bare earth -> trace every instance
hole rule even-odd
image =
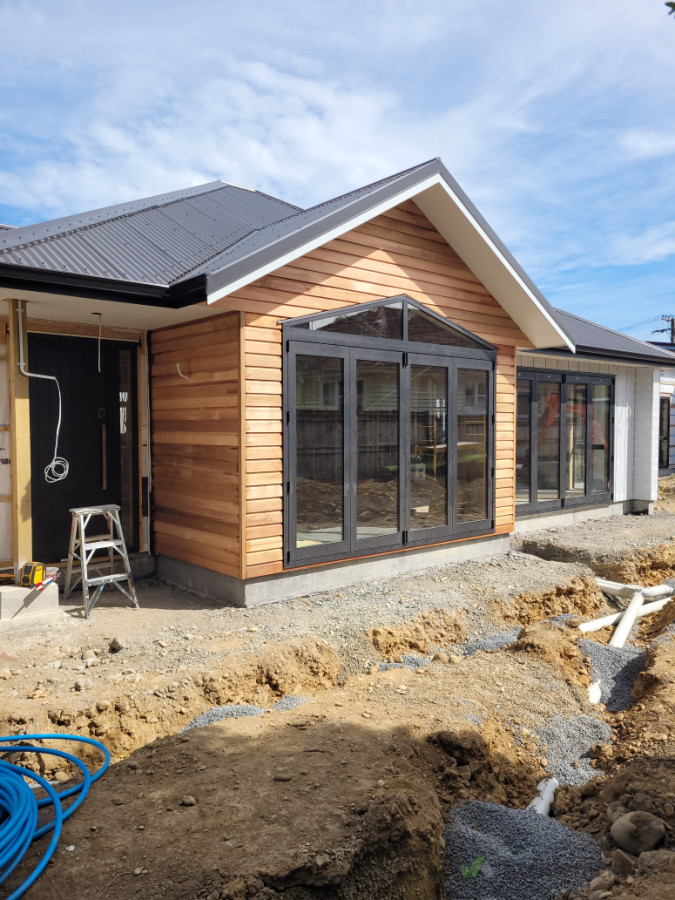
[[[649,585],[670,577],[675,546],[675,513],[663,509],[657,516],[613,519],[546,534],[539,544],[572,548],[563,562],[516,552],[489,562],[451,566],[252,610],[228,609],[151,579],[137,584],[141,610],[128,609],[121,595],[107,592],[87,622],[76,605],[65,605],[62,624],[12,633],[0,646],[1,733],[54,731],[95,736],[110,748],[115,763],[66,826],[54,861],[29,894],[29,898],[142,898],[242,898],[301,900],[312,898],[430,898],[453,895],[453,883],[443,887],[443,826],[454,804],[473,798],[524,808],[551,766],[536,730],[555,716],[595,715],[614,727],[614,741],[592,750],[599,777],[588,786],[559,789],[554,814],[568,825],[594,834],[608,858],[614,846],[608,831],[617,807],[655,812],[669,825],[664,847],[673,849],[675,818],[675,640],[654,642],[675,619],[675,603],[645,623],[637,637],[650,648],[646,670],[637,681],[638,702],[629,711],[613,714],[588,702],[589,664],[577,645],[576,622],[615,610],[596,589],[591,572],[611,561]],[[617,878],[606,896],[660,900],[675,896],[675,870],[670,856]],[[266,709],[262,715],[228,719],[178,734],[194,717],[216,705],[249,704]],[[523,626],[520,636],[502,649],[459,656],[459,646]],[[410,653],[427,659],[419,669],[379,667]],[[44,847],[36,846],[10,887],[17,885]],[[563,612],[581,617],[558,626],[541,621]],[[274,709],[276,702],[288,696],[303,700],[295,709]],[[588,890],[571,884],[567,897],[588,897]],[[115,637],[123,649],[109,649]]]

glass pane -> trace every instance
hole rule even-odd
[[[528,379],[519,379],[517,383],[517,412],[516,435],[516,504],[529,504],[531,500],[530,492],[531,476],[531,388],[532,382]]]
[[[586,489],[586,435],[587,413],[587,385],[567,385],[566,415],[567,433],[567,482],[566,487],[568,496],[584,496]]]
[[[410,474],[410,526],[412,530],[447,525],[447,448],[447,371],[446,367],[411,365],[410,431],[411,449]]]
[[[538,419],[537,432],[537,501],[543,501],[560,499],[560,383],[539,382],[537,386]]]
[[[348,312],[342,311],[334,316],[326,317],[300,325],[300,327],[316,331],[344,333],[362,336],[401,340],[403,336],[402,319],[402,302],[398,302],[374,307],[354,312]]]
[[[610,410],[611,390],[610,385],[596,384],[592,388],[591,479],[591,488],[593,493],[604,493],[610,490],[609,478],[610,474]]]
[[[399,364],[380,361],[357,360],[356,369],[357,413],[357,539],[399,532]]]
[[[427,314],[410,304],[408,310],[408,341],[419,342],[469,348],[481,348],[483,345],[460,332],[451,326]]]
[[[297,471],[296,486],[297,508],[297,547],[305,547],[342,541],[344,528],[344,452],[344,392],[343,359],[298,355],[296,359],[296,391]]]
[[[457,522],[469,522],[487,519],[488,478],[487,473],[488,458],[487,451],[488,419],[488,373],[480,370],[458,369],[456,396],[457,424]]]

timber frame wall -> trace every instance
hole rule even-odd
[[[496,381],[495,486],[495,532],[501,535],[515,530],[515,350],[532,348],[528,339],[412,201],[408,201],[216,303],[230,313],[151,333],[151,373],[155,550],[161,554],[243,579],[283,573],[282,352],[281,320],[346,307],[399,294],[408,295],[497,347]],[[177,361],[194,382],[184,382],[176,372]]]

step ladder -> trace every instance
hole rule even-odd
[[[81,581],[85,612],[87,619],[107,584],[113,585],[132,602],[133,607],[139,608],[120,520],[118,504],[76,508],[70,510],[72,518],[70,542],[66,575],[65,594],[66,600]],[[98,521],[102,517],[105,521],[105,532],[87,536],[87,529],[92,519]],[[105,556],[94,556],[104,552]]]

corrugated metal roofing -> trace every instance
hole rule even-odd
[[[105,208],[84,214],[0,232],[0,263],[51,271],[122,280],[153,285],[170,285],[251,232],[298,211],[297,207],[259,192],[216,181],[190,189]]]
[[[596,353],[607,356],[625,357],[674,364],[675,355],[656,347],[651,344],[610,329],[562,310],[555,309],[555,314],[561,325],[570,336],[579,353]]]

